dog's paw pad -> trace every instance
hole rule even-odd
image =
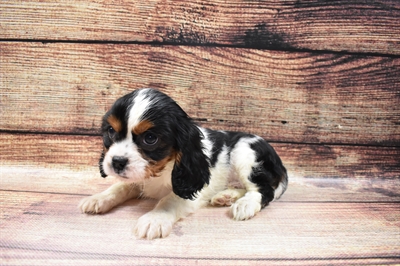
[[[172,230],[173,224],[174,224],[174,220],[173,216],[167,213],[155,212],[151,212],[146,214],[139,218],[137,223],[132,232],[139,238],[153,239],[158,238],[163,238],[168,236]]]
[[[244,195],[245,191],[246,190],[240,189],[227,189],[227,190],[217,193],[211,200],[211,205],[216,206],[230,206],[235,202],[241,197]]]
[[[211,203],[214,206],[231,206],[232,204],[235,200],[233,197],[232,199],[230,195],[220,195],[220,196],[212,198]]]

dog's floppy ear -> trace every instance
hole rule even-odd
[[[105,157],[104,152],[105,151],[102,151],[101,156],[99,160],[99,167],[100,173],[103,178],[107,177],[107,175],[104,171],[103,167],[104,155]]]
[[[177,154],[175,164],[172,173],[172,185],[174,193],[184,199],[193,199],[195,193],[202,189],[204,185],[209,183],[210,175],[208,159],[204,153],[201,141],[202,139],[202,134],[197,126],[190,120],[179,121],[177,125],[176,144]]]

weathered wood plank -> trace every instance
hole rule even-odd
[[[130,235],[131,228],[140,216],[151,209],[155,202],[150,200],[130,201],[106,215],[93,216],[80,214],[76,207],[81,197],[70,195],[58,195],[43,193],[0,192],[1,214],[0,247],[22,251],[12,257],[16,259],[25,259],[24,250],[31,254],[35,250],[39,251],[34,258],[39,259],[42,252],[53,253],[58,258],[65,258],[74,254],[81,259],[136,259],[165,259],[170,262],[175,259],[232,261],[237,260],[264,261],[303,260],[305,265],[308,260],[349,260],[370,258],[381,259],[399,259],[399,222],[400,214],[397,203],[310,203],[274,202],[254,218],[244,222],[233,221],[227,215],[227,208],[205,208],[186,218],[179,221],[168,238],[154,241],[138,240]]]
[[[121,1],[111,3],[107,1],[10,1],[0,2],[0,38],[5,39],[82,40],[151,42],[188,44],[214,44],[273,49],[303,49],[400,54],[400,29],[398,21],[400,14],[400,4],[397,0],[360,2],[355,0],[349,1],[322,2],[317,0],[309,1],[250,1],[236,0],[227,2],[223,1],[177,1],[173,0],[141,1]]]
[[[321,178],[329,177],[338,178],[373,178],[398,179],[400,175],[399,159],[400,147],[341,146],[292,144],[276,143],[271,143],[281,157],[291,176],[296,177]],[[0,156],[2,166],[25,166],[57,168],[65,168],[75,171],[80,171],[96,168],[102,147],[101,137],[58,135],[16,134],[0,133],[0,141],[3,150]]]
[[[193,117],[206,126],[218,129],[249,131],[260,135],[272,141],[315,143],[369,144],[395,146],[400,146],[400,58],[304,53],[291,53],[245,49],[175,46],[70,44],[14,43],[0,43],[1,98],[0,129],[34,132],[98,133],[102,116],[116,98],[139,87],[156,87],[171,95]]]
[[[4,151],[0,156],[0,160],[2,165],[40,166],[44,167],[57,168],[61,167],[77,171],[84,170],[88,167],[97,165],[102,148],[102,137],[57,135],[17,134],[0,133],[0,142]]]
[[[394,202],[400,202],[400,194],[398,190],[400,183],[400,179],[381,179],[359,178],[355,179],[345,178],[303,178],[293,175],[289,171],[289,184],[287,192],[278,200],[284,202]],[[46,167],[28,166],[24,165],[12,166],[0,165],[1,189],[7,191],[17,191],[62,194],[71,194],[87,196],[103,191],[116,182],[118,182],[117,178],[112,177],[108,177],[104,179],[100,177],[97,167],[89,167],[84,170],[79,170],[63,168],[55,168],[52,164]]]
[[[268,264],[293,266],[312,265],[318,266],[333,265],[395,265],[399,263],[399,258],[335,258],[298,260],[289,258],[280,260],[276,259],[266,260],[268,259],[244,259],[226,258],[222,260],[217,258],[199,258],[195,259],[175,258],[160,258],[153,256],[145,256],[141,257],[135,256],[121,256],[109,254],[104,255],[98,254],[78,254],[66,251],[62,252],[56,252],[31,249],[30,250],[24,249],[24,250],[9,248],[4,248],[0,247],[0,253],[7,265],[11,266],[13,265],[18,266],[27,265],[32,266],[55,265],[64,266],[62,265],[70,266],[72,261],[74,265],[93,265],[104,266],[130,264],[151,266],[168,265],[173,266],[177,265],[196,266],[200,264],[210,266],[232,266],[255,265],[260,266]]]

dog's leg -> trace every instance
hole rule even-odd
[[[254,216],[264,207],[271,201],[274,199],[274,189],[266,182],[272,175],[268,170],[262,169],[253,168],[251,174],[247,176],[242,178],[242,182],[246,189],[246,192],[243,197],[239,198],[231,207],[231,211],[232,215],[235,220],[246,220],[251,218]],[[259,181],[258,183],[254,183],[253,181]],[[265,180],[262,182],[259,180]]]
[[[259,174],[264,174],[259,172],[259,163],[257,163],[257,154],[249,145],[258,141],[258,139],[254,139],[252,140],[245,140],[238,143],[231,153],[231,163],[240,182],[244,187],[246,191],[243,197],[239,198],[231,207],[231,212],[234,220],[246,220],[251,218],[261,211],[263,200],[263,196],[264,192],[260,186],[253,182],[253,181],[258,179]]]
[[[119,182],[113,185],[106,190],[102,192],[83,199],[79,204],[79,208],[82,213],[87,213],[91,214],[104,213],[110,210],[114,207],[132,198],[138,197],[140,192],[136,184],[132,183]]]
[[[199,199],[191,200],[183,199],[171,192],[170,194],[161,199],[154,209],[146,214],[139,218],[137,223],[134,229],[134,234],[139,238],[148,238],[146,239],[162,238],[168,236],[172,230],[174,223],[180,219],[185,217],[191,213],[195,212],[199,208],[202,206]]]

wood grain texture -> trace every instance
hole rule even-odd
[[[188,259],[182,258],[161,258],[149,257],[127,256],[116,256],[108,253],[106,256],[89,254],[80,254],[65,252],[59,252],[55,253],[50,251],[36,250],[17,250],[10,248],[0,248],[0,252],[6,257],[7,265],[14,265],[18,266],[27,265],[31,266],[56,265],[63,266],[65,265],[70,266],[72,261],[74,265],[82,265],[87,266],[88,264],[101,266],[133,264],[151,266],[168,265],[172,266],[176,265],[195,266],[193,265],[222,266],[232,266],[255,265],[261,266],[266,264],[295,266],[310,265],[321,266],[330,265],[342,265],[346,264],[353,265],[395,265],[399,263],[399,258],[344,258],[312,259],[298,260],[284,259],[260,260],[226,258],[222,260],[209,258]]]
[[[399,261],[399,222],[400,214],[397,203],[300,203],[274,202],[252,219],[244,222],[233,221],[227,214],[227,208],[204,208],[177,223],[169,237],[165,239],[152,241],[138,240],[131,236],[130,230],[139,217],[151,209],[156,202],[149,200],[129,201],[108,214],[95,216],[80,214],[76,207],[82,196],[39,193],[13,192],[1,191],[0,196],[1,211],[0,248],[7,250],[8,260],[40,260],[42,256],[51,252],[53,259],[71,259],[72,255],[81,260],[135,260],[152,262],[159,260],[170,262],[186,260],[191,262],[208,261],[233,263],[247,261],[261,264],[266,263],[295,261],[299,264],[309,264],[309,260],[340,261],[344,263],[366,260],[372,262],[391,260]],[[21,251],[13,254],[10,250]]]
[[[276,1],[218,0],[86,1],[16,1],[2,0],[0,7],[0,265],[318,265],[367,265],[400,264],[400,192],[400,23],[400,2],[395,0],[381,1]],[[104,215],[93,216],[80,214],[76,206],[83,197],[102,191],[115,182],[115,178],[100,178],[97,164],[102,147],[99,129],[102,115],[118,97],[139,87],[155,87],[171,95],[198,123],[211,128],[252,132],[268,139],[281,157],[289,173],[289,187],[281,199],[272,203],[254,218],[245,222],[236,222],[231,219],[227,208],[207,207],[179,221],[168,238],[154,241],[137,240],[129,233],[140,216],[152,209],[156,202],[151,200],[131,200]]]
[[[104,41],[128,41],[188,44],[227,45],[271,49],[299,49],[345,51],[368,53],[400,54],[400,29],[398,21],[400,14],[400,4],[397,0],[361,2],[353,0],[349,1],[322,2],[317,0],[309,1],[250,1],[236,0],[227,2],[223,1],[183,1],[167,0],[145,1],[120,1],[116,2],[102,1],[10,1],[0,2],[0,38],[5,39]]]
[[[399,157],[400,147],[380,147],[329,145],[315,145],[271,143],[282,159],[291,177],[321,178],[351,178],[399,179],[400,175]],[[89,167],[97,167],[102,148],[101,137],[57,135],[23,134],[16,134],[0,133],[0,143],[2,143],[3,151],[0,155],[1,166],[26,166],[70,169],[76,171],[85,170]]]
[[[0,129],[16,131],[77,133],[82,134],[98,134],[102,115],[118,97],[137,88],[144,87],[156,87],[172,96],[194,119],[210,128],[253,132],[273,141],[309,143],[362,144],[400,146],[400,58],[327,54],[274,52],[249,49],[174,46],[75,44],[11,43],[0,43],[1,98]]]
[[[0,142],[5,152],[0,155],[1,166],[12,165],[44,167],[55,169],[60,168],[65,168],[77,171],[82,171],[89,167],[97,166],[102,149],[102,141],[101,137],[61,135],[17,134],[0,133]]]
[[[118,179],[110,176],[106,178],[101,178],[97,166],[88,167],[82,170],[74,169],[69,169],[65,167],[57,167],[50,165],[43,167],[32,165],[1,165],[1,189],[5,191],[46,193],[88,196],[98,193],[105,190],[113,184],[119,181]],[[287,190],[278,202],[362,202],[366,203],[371,202],[400,202],[400,195],[398,188],[400,185],[400,179],[383,179],[359,178],[355,179],[343,178],[307,178],[297,177],[289,173],[289,185]]]

